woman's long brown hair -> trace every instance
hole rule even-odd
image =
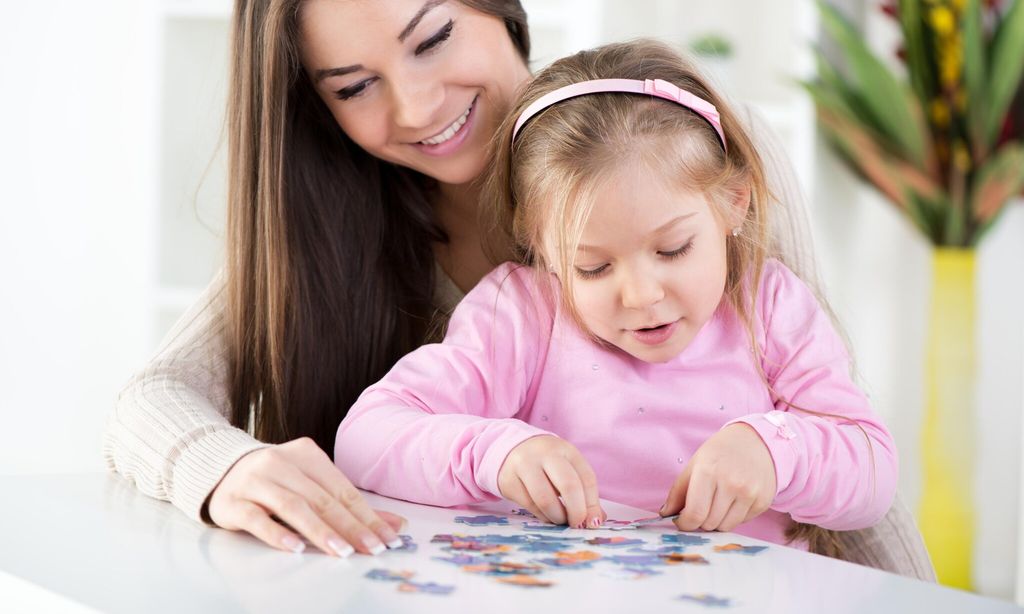
[[[228,373],[232,425],[250,430],[258,439],[275,444],[307,435],[331,455],[337,426],[363,389],[384,375],[399,357],[421,344],[433,315],[434,263],[432,243],[448,240],[432,211],[429,196],[434,183],[425,176],[369,156],[345,135],[312,87],[299,62],[298,11],[302,0],[235,0],[227,117],[229,172],[227,237]],[[524,63],[530,54],[526,16],[518,0],[461,0],[462,4],[502,19]]]

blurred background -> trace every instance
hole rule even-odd
[[[0,0],[0,212],[0,404],[5,426],[0,432],[0,473],[45,473],[102,470],[100,434],[119,387],[151,356],[164,332],[195,298],[221,264],[225,192],[223,132],[230,1],[125,0],[25,2]],[[811,0],[689,2],[685,0],[526,0],[534,45],[534,69],[577,49],[638,36],[654,36],[680,48],[699,50],[721,88],[758,110],[783,140],[805,194],[820,268],[828,296],[851,337],[864,386],[895,435],[901,454],[901,493],[915,507],[922,494],[921,427],[925,402],[924,376],[933,247],[886,198],[855,176],[827,145],[816,120],[815,104],[797,82],[815,75],[814,45],[822,40],[820,12]],[[1020,525],[1022,414],[1024,405],[1024,208],[1018,195],[977,249],[973,437],[976,454],[973,485],[957,494],[976,508],[972,562],[973,590],[996,597],[1022,600]],[[831,2],[856,25],[864,41],[899,74],[900,29],[875,0]]]

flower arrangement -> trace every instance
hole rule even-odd
[[[819,0],[822,26],[836,44],[839,56],[834,61],[818,50],[817,78],[801,83],[813,98],[822,131],[840,157],[908,216],[917,229],[936,246],[974,248],[999,217],[1007,202],[1024,188],[1024,95],[1021,84],[1024,71],[1024,0],[889,0],[882,9],[898,21],[904,42],[898,54],[905,68],[906,79],[899,78],[868,48],[855,28],[833,7]]]

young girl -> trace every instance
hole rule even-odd
[[[443,343],[425,346],[402,359],[382,381],[365,391],[338,429],[335,461],[357,485],[390,496],[437,505],[456,505],[504,497],[521,504],[545,521],[597,528],[605,518],[597,496],[677,517],[681,530],[722,530],[803,547],[821,531],[794,531],[795,521],[842,531],[870,526],[884,516],[896,494],[897,458],[893,439],[852,381],[846,346],[814,292],[791,270],[771,228],[775,212],[760,159],[735,114],[688,62],[660,44],[640,41],[583,52],[552,64],[528,86],[495,143],[495,168],[487,190],[515,235],[510,238],[521,264],[504,264],[482,280],[456,309]]]

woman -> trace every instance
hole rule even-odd
[[[245,530],[278,549],[301,551],[300,534],[329,554],[374,553],[401,543],[395,532],[402,520],[385,513],[374,513],[327,457],[338,424],[361,391],[382,376],[398,358],[423,342],[459,298],[492,267],[480,248],[474,180],[486,166],[486,147],[518,86],[528,79],[529,40],[524,13],[517,0],[425,1],[237,0],[234,13],[228,121],[229,147],[227,266],[202,299],[174,328],[157,357],[122,391],[105,433],[106,462],[150,495],[171,501],[187,514],[228,529]]]
[[[519,0],[406,0],[333,2],[329,0],[236,0],[228,114],[229,184],[227,263],[201,300],[174,327],[154,360],[123,389],[104,436],[106,462],[149,495],[171,501],[188,515],[227,529],[247,531],[273,547],[301,552],[300,534],[328,554],[378,553],[398,541],[399,517],[371,510],[326,454],[347,408],[400,357],[435,333],[456,302],[493,266],[480,247],[475,180],[486,167],[486,146],[518,87],[528,79],[529,34]],[[878,528],[839,536],[851,559],[925,579],[935,577],[905,508],[897,505]]]

